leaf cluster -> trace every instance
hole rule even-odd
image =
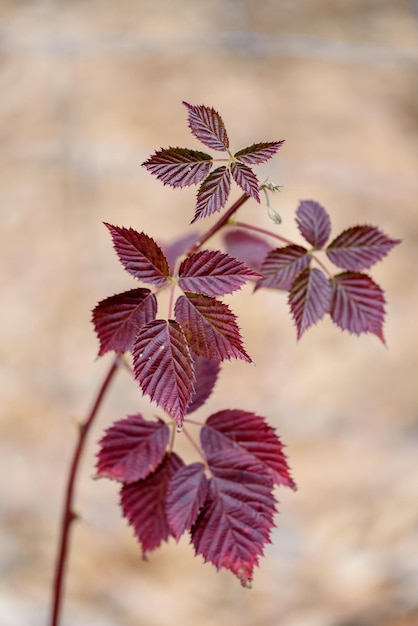
[[[383,340],[384,292],[365,272],[399,243],[372,225],[357,225],[345,230],[330,241],[331,221],[324,207],[313,201],[302,201],[296,212],[296,222],[305,245],[296,244],[273,232],[265,232],[266,238],[254,234],[262,229],[235,221],[237,229],[229,230],[225,237],[226,251],[203,249],[203,243],[231,221],[232,214],[250,197],[260,203],[260,184],[252,167],[272,158],[284,141],[261,142],[232,153],[224,121],[213,108],[185,103],[191,133],[206,146],[225,155],[225,165],[212,167],[218,160],[205,152],[177,147],[158,150],[142,165],[165,184],[175,187],[198,185],[193,223],[225,208],[233,180],[245,194],[206,232],[197,237],[185,235],[165,248],[144,232],[106,223],[117,257],[125,270],[144,285],[106,298],[96,305],[92,318],[99,341],[99,356],[111,351],[131,354],[133,375],[144,395],[148,395],[166,414],[151,421],[137,413],[114,423],[101,438],[96,473],[121,482],[120,505],[141,545],[144,556],[172,536],[177,540],[188,531],[196,553],[219,568],[229,568],[246,587],[252,582],[253,569],[270,537],[276,506],[274,485],[295,488],[279,437],[263,417],[242,409],[225,409],[209,416],[202,424],[189,416],[203,406],[213,391],[223,361],[234,359],[252,362],[245,348],[236,316],[222,298],[253,280],[255,293],[262,288],[286,290],[298,337],[328,313],[340,328],[356,334],[371,332]],[[173,449],[176,432],[184,432],[199,456],[199,461],[187,465]],[[167,315],[159,311],[158,294],[168,288],[170,295]],[[198,443],[188,432],[189,424],[201,426]],[[320,256],[344,271],[330,273]],[[282,241],[280,248],[270,244],[269,238]]]

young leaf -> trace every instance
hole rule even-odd
[[[264,545],[269,542],[270,532],[274,524],[275,500],[272,491],[272,482],[270,476],[264,473],[262,466],[250,462],[250,458],[244,459],[232,449],[228,449],[207,458],[212,477],[209,481],[209,488],[203,509],[191,531],[192,541],[197,555],[201,554],[206,562],[212,562],[218,569],[225,568],[234,573],[245,587],[251,586],[254,565],[258,565],[258,557],[263,554]]]
[[[265,277],[257,282],[255,289],[264,288],[271,288],[289,290],[297,275],[310,265],[311,257],[306,248],[296,245],[289,245],[284,247],[275,249],[269,252],[261,266],[260,273]]]
[[[335,276],[331,280],[332,294],[330,312],[332,320],[342,329],[358,335],[369,332],[377,335],[384,344],[383,326],[385,311],[385,303],[384,292],[369,276],[356,272],[345,272]]]
[[[177,541],[178,541],[184,532],[190,530],[197,518],[204,503],[207,494],[208,484],[204,471],[204,466],[201,462],[183,466],[173,477],[169,486],[166,502],[167,517],[172,532]]]
[[[210,360],[220,361],[233,358],[238,358],[251,363],[251,359],[244,350],[236,318],[227,305],[210,297],[191,293],[187,293],[177,299],[175,307],[175,317],[184,332],[187,342],[193,352]]]
[[[124,268],[132,275],[143,282],[150,283],[156,285],[161,285],[165,283],[169,274],[169,270],[168,263],[161,249],[154,240],[144,233],[139,233],[131,228],[118,227],[105,223],[111,234],[115,250]]]
[[[285,141],[283,140],[276,142],[263,142],[254,144],[243,149],[235,153],[234,157],[242,163],[249,165],[261,164],[272,158]]]
[[[323,272],[315,268],[306,268],[296,279],[291,288],[289,294],[289,302],[291,309],[297,328],[297,338],[300,339],[303,333],[311,326],[317,323],[329,309],[331,296],[331,289],[328,281]]]
[[[206,456],[211,456],[221,451],[231,449],[245,460],[249,456],[253,462],[259,463],[263,466],[265,473],[270,474],[274,483],[295,489],[296,485],[292,479],[286,457],[283,452],[283,445],[273,429],[264,418],[253,413],[241,410],[223,410],[211,415],[207,420],[205,426],[201,429],[200,436],[201,444]]]
[[[148,289],[138,288],[109,297],[99,302],[93,311],[92,318],[96,333],[100,342],[99,357],[111,350],[120,353],[131,350],[135,338],[140,328],[147,323],[155,318],[157,311],[157,301],[155,295]]]
[[[255,279],[261,276],[247,267],[242,262],[237,259],[219,251],[214,251],[204,250],[191,255],[183,261],[179,269],[179,285],[183,290],[209,296],[219,296],[231,293],[238,289],[250,279]]]
[[[329,259],[336,265],[347,270],[356,271],[367,269],[387,255],[392,248],[400,243],[400,240],[391,239],[376,227],[367,225],[359,225],[347,229],[335,238],[327,247],[326,252]]]
[[[256,201],[260,203],[259,186],[259,182],[256,176],[252,170],[247,166],[238,162],[231,162],[231,172],[232,176],[235,181],[247,195],[253,197]]]
[[[192,223],[202,218],[207,217],[221,210],[225,205],[229,195],[231,186],[231,176],[230,169],[222,166],[213,171],[202,183],[197,194],[197,201],[194,218]]]
[[[139,383],[143,393],[147,395],[176,419],[178,426],[182,426],[184,416],[188,407],[193,389],[194,375],[192,360],[184,335],[179,325],[174,321],[156,320],[148,324],[141,329],[138,335],[133,348],[133,361],[135,378]]]
[[[228,253],[232,256],[237,258],[244,262],[247,266],[256,271],[259,271],[268,253],[274,249],[270,243],[258,236],[239,230],[230,230],[225,234],[224,239]]]
[[[297,217],[296,220],[297,225],[303,237],[316,249],[322,248],[326,243],[329,237],[331,230],[331,224],[329,216],[325,209],[319,204],[313,201],[306,200],[300,202],[299,206],[296,212]]]
[[[98,454],[97,471],[98,476],[104,476],[129,484],[145,478],[157,468],[163,460],[169,440],[170,430],[166,424],[160,419],[156,422],[146,421],[140,413],[114,423],[106,432],[104,436],[99,442],[100,450]]]
[[[143,558],[146,558],[146,554],[156,548],[164,541],[174,535],[168,524],[166,509],[166,496],[171,480],[184,464],[179,456],[173,452],[166,456],[155,472],[140,481],[122,487],[120,494],[120,503],[123,513],[133,528],[136,536],[141,544]]]
[[[194,355],[192,354],[194,365],[195,376],[196,380],[194,390],[191,396],[191,401],[187,408],[187,415],[195,411],[203,405],[211,394],[216,383],[219,374],[220,368],[219,362],[209,360],[203,357]]]
[[[200,183],[203,179],[207,177],[211,169],[213,161],[212,157],[204,152],[176,147],[171,147],[167,149],[162,149],[156,152],[152,155],[142,164],[150,173],[154,175],[165,184],[178,188]]]
[[[218,151],[226,151],[229,146],[229,141],[226,129],[223,121],[220,115],[214,108],[201,105],[192,105],[184,101],[182,102],[188,110],[188,124],[193,135],[203,143],[209,147]]]

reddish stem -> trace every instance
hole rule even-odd
[[[80,459],[86,442],[87,436],[102,402],[106,392],[118,368],[119,362],[118,355],[113,361],[111,366],[98,392],[96,399],[86,420],[80,425],[77,445],[74,452],[67,481],[66,490],[66,494],[61,523],[61,532],[55,570],[55,574],[53,586],[53,601],[51,619],[51,626],[58,626],[59,622],[61,604],[63,595],[63,586],[68,549],[70,527],[77,516],[73,510],[73,506],[75,483],[80,463]]]
[[[209,230],[204,233],[202,237],[197,240],[186,253],[186,256],[189,256],[195,252],[204,244],[226,224],[234,213],[248,200],[250,196],[244,193],[222,216]]]

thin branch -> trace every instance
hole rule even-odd
[[[215,234],[225,225],[227,224],[231,217],[250,197],[250,196],[244,193],[233,205],[222,215],[220,219],[199,238],[188,250],[185,255],[187,257],[194,253],[201,247]]]
[[[78,440],[71,463],[67,480],[65,501],[62,515],[61,528],[55,571],[53,587],[53,598],[51,619],[50,626],[58,626],[59,622],[61,605],[63,594],[63,585],[67,559],[70,528],[73,522],[77,517],[74,511],[73,505],[75,484],[80,464],[81,457],[86,441],[88,434],[107,391],[119,366],[119,356],[116,356],[111,365],[101,385],[95,400],[87,417],[79,426]]]

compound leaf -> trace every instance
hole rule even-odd
[[[230,167],[232,176],[235,181],[247,195],[254,198],[258,202],[260,202],[259,187],[259,182],[256,176],[252,170],[246,165],[239,162],[232,162]]]
[[[201,443],[206,456],[225,450],[234,450],[237,456],[241,456],[244,460],[249,456],[253,462],[259,463],[263,466],[265,473],[270,474],[274,483],[295,489],[296,485],[292,479],[286,457],[283,452],[284,447],[273,428],[268,424],[264,418],[253,413],[241,410],[223,410],[211,415],[202,429],[200,435]]]
[[[301,273],[310,263],[312,258],[305,247],[295,245],[290,245],[283,247],[274,249],[268,253],[260,268],[260,272],[264,277],[257,282],[255,289],[264,288],[271,288],[287,290],[290,288],[297,275]]]
[[[152,155],[142,164],[151,173],[164,183],[176,188],[180,188],[200,183],[203,179],[207,177],[211,169],[213,161],[212,157],[204,152],[177,147],[171,147],[157,151]]]
[[[184,532],[190,530],[197,518],[204,503],[206,497],[208,486],[208,482],[204,472],[205,470],[203,463],[194,463],[192,464],[183,466],[173,477],[170,484],[166,501],[167,518],[172,532],[177,541],[178,541]]]
[[[258,557],[263,554],[264,545],[269,542],[270,532],[274,524],[275,500],[272,491],[271,477],[263,471],[262,465],[252,463],[249,458],[244,459],[240,454],[236,454],[232,448],[207,457],[209,468],[212,475],[203,509],[191,531],[191,535],[196,554],[201,554],[206,562],[212,562],[218,569],[226,568],[236,575],[244,587],[251,586],[254,565],[258,565]]]
[[[143,558],[146,558],[147,553],[152,551],[169,538],[174,535],[168,523],[166,511],[166,498],[171,480],[184,464],[179,456],[173,453],[167,454],[155,472],[140,481],[122,487],[120,494],[120,503],[124,516],[126,517],[141,545]]]
[[[175,307],[175,317],[184,332],[188,344],[195,354],[202,356],[210,360],[220,361],[233,358],[238,358],[251,363],[251,359],[244,350],[236,318],[227,305],[211,297],[191,293],[187,293],[177,299]]]
[[[322,248],[326,243],[329,237],[331,230],[331,224],[329,216],[325,209],[318,203],[310,200],[300,201],[299,207],[296,212],[296,223],[303,237],[316,249]]]
[[[116,422],[106,430],[105,434],[99,443],[100,449],[98,454],[97,471],[98,476],[103,476],[129,484],[145,478],[157,468],[163,460],[169,440],[170,431],[167,425],[160,419],[155,422],[145,420],[140,413]]]
[[[219,251],[212,251],[206,250],[193,254],[184,260],[179,269],[179,286],[185,291],[193,292],[210,296],[218,296],[229,294],[238,289],[250,279],[255,279],[261,276],[245,266],[245,264],[237,259]]]
[[[207,217],[221,210],[225,205],[229,195],[231,186],[231,176],[230,169],[224,166],[221,166],[213,171],[202,183],[199,188],[197,195],[197,201],[194,218],[192,223],[202,218]]]
[[[99,356],[103,356],[108,350],[113,350],[117,353],[122,353],[131,349],[135,338],[140,328],[147,323],[155,318],[157,311],[157,301],[155,295],[148,289],[138,288],[109,297],[99,302],[94,309],[92,315],[92,320],[100,343]]]
[[[341,328],[357,335],[369,332],[376,335],[385,343],[383,328],[385,312],[385,300],[383,290],[367,275],[357,272],[345,272],[335,276],[331,280],[332,293],[330,311],[331,319]]]
[[[192,105],[184,101],[182,102],[188,110],[188,125],[193,135],[204,144],[213,149],[220,151],[226,151],[229,146],[229,141],[226,129],[223,121],[220,115],[214,108],[202,105]]]
[[[200,356],[192,354],[194,365],[195,376],[196,380],[190,403],[187,408],[187,415],[195,411],[203,405],[211,394],[216,383],[220,369],[220,363],[216,361],[212,361]]]
[[[168,263],[161,249],[153,239],[144,233],[138,233],[135,229],[114,226],[110,224],[105,223],[111,234],[115,250],[124,268],[133,276],[143,282],[150,283],[156,285],[161,285],[165,283],[169,274],[169,270]]]
[[[391,239],[376,227],[368,225],[358,225],[347,229],[335,238],[327,247],[326,252],[329,259],[336,265],[347,270],[356,271],[367,269],[387,255],[392,248],[400,243],[400,240]]]
[[[315,268],[306,268],[295,280],[289,292],[289,302],[291,309],[297,328],[297,338],[300,339],[303,333],[311,326],[317,323],[329,309],[331,296],[331,289],[328,281],[323,272]]]
[[[135,377],[144,393],[175,418],[178,426],[182,426],[184,416],[188,407],[193,389],[194,373],[192,359],[183,333],[179,325],[175,321],[156,320],[149,323],[140,330],[133,348],[133,361]]]
[[[256,271],[259,271],[268,253],[275,248],[270,243],[258,236],[241,230],[231,230],[225,234],[224,239],[228,253],[232,256],[237,258],[244,262],[247,266]]]
[[[284,140],[276,142],[262,142],[253,144],[235,153],[234,157],[244,164],[249,165],[260,164],[265,162],[274,156],[274,155],[284,142]]]

